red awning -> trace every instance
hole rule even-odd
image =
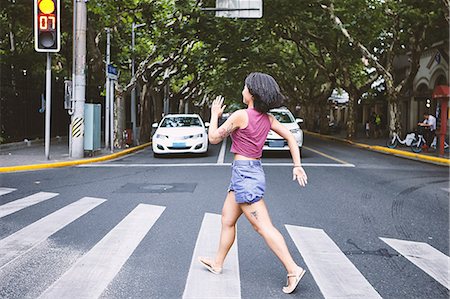
[[[436,86],[432,94],[432,98],[434,99],[441,98],[450,98],[450,86],[443,85],[439,85],[437,86]]]

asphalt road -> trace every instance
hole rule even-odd
[[[196,255],[216,247],[215,239],[219,216],[229,182],[231,157],[228,146],[212,145],[206,156],[178,156],[154,158],[150,148],[118,160],[84,166],[5,174],[0,176],[0,218],[0,298],[61,298],[80,298],[83,294],[91,298],[191,298],[226,296],[230,298],[326,298],[340,296],[347,298],[449,298],[449,169],[359,149],[343,144],[306,137],[302,161],[308,176],[308,185],[304,189],[292,181],[291,162],[288,153],[268,153],[262,158],[267,182],[265,199],[274,224],[282,233],[295,260],[308,271],[294,295],[283,295],[281,288],[285,282],[285,273],[280,263],[243,216],[239,221],[235,253],[227,259],[222,277],[202,270],[195,261]]]

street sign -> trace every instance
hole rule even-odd
[[[109,64],[108,67],[107,77],[112,80],[117,80],[118,78],[118,72],[117,67],[112,66],[114,65]]]
[[[213,9],[216,11],[216,17],[237,18],[262,18],[263,12],[263,0],[216,0],[216,8]]]

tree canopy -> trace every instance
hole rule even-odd
[[[215,7],[215,0],[159,0],[127,1],[89,0],[88,5],[87,66],[88,81],[87,97],[89,101],[102,102],[104,94],[106,27],[112,28],[111,61],[120,70],[119,85],[126,98],[133,87],[138,87],[141,128],[161,118],[163,98],[169,99],[171,110],[182,111],[184,105],[192,105],[201,110],[214,96],[222,94],[231,107],[238,107],[245,76],[252,71],[268,72],[277,80],[288,99],[287,106],[301,105],[309,113],[316,111],[324,115],[328,99],[334,88],[343,88],[349,92],[351,105],[370,89],[375,79],[382,78],[386,89],[386,99],[393,105],[404,90],[411,87],[421,53],[435,42],[448,39],[448,1],[418,0],[324,0],[300,1],[290,0],[264,1],[263,19],[232,19],[215,17],[214,13],[203,11],[201,7]],[[14,87],[19,73],[25,70],[33,77],[43,72],[45,56],[33,51],[32,6],[28,3],[9,0],[1,7],[0,20],[1,34],[0,45],[2,76],[2,98],[13,96],[19,92]],[[59,80],[71,76],[72,54],[72,2],[63,2],[62,15],[62,51],[54,55],[53,70]],[[393,59],[399,55],[409,55],[412,63],[411,71],[405,78],[395,81]],[[135,50],[131,49],[132,23],[145,25],[136,29]],[[131,77],[131,61],[134,54],[136,63],[136,75]],[[149,139],[149,126],[141,131],[142,140]],[[394,106],[393,119],[399,119],[399,111]],[[351,135],[355,125],[350,123],[348,129]],[[398,123],[393,123],[392,131],[398,128]]]

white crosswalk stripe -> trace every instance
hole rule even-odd
[[[1,218],[16,212],[27,207],[34,205],[41,202],[52,198],[58,195],[58,193],[43,192],[39,192],[39,193],[34,194],[8,203],[0,206],[0,218]]]
[[[218,275],[212,274],[208,270],[201,266],[197,259],[199,256],[214,257],[219,243],[221,227],[221,215],[206,213],[203,220],[194,250],[185,288],[182,298],[241,298],[237,241],[236,239],[228,254],[222,274]]]
[[[140,204],[131,212],[82,258],[58,280],[43,293],[39,298],[71,298],[75,293],[77,298],[98,298],[110,282],[116,275],[132,253],[163,212],[165,207],[144,204]]]
[[[288,231],[295,244],[302,256],[324,297],[329,298],[382,298],[354,265],[345,255],[327,234],[321,229],[288,225],[285,225]]]
[[[107,200],[103,199],[89,197],[85,197],[49,215],[22,229],[15,233],[1,240],[0,241],[0,269],[16,258],[23,254],[65,226]]]
[[[3,195],[10,193],[17,190],[17,189],[12,188],[0,187],[0,196]]]
[[[450,289],[450,258],[436,249],[426,243],[409,241],[387,238],[383,238],[379,238],[407,259],[448,289]]]
[[[83,256],[69,264],[44,285],[41,289],[37,288],[33,297],[41,293],[40,298],[73,298],[75,293],[77,298],[100,298],[107,288],[128,261],[130,257],[164,212],[166,207],[146,204],[139,204]],[[379,294],[324,230],[316,228],[286,225],[287,231],[294,242],[324,298],[382,298]],[[241,288],[237,238],[230,250],[221,275],[215,275],[206,270],[198,261],[199,256],[214,257],[219,243],[221,226],[221,215],[205,213],[198,234],[184,288],[183,299],[212,298],[241,298]],[[0,240],[0,271],[7,275],[16,265],[13,261],[26,262],[26,258],[32,256],[32,250],[52,235],[102,204],[107,199],[84,197],[46,216],[10,235]],[[379,238],[415,265],[445,287],[450,289],[450,257],[425,243],[385,238]],[[58,196],[58,193],[41,192],[0,205],[0,218]],[[0,196],[17,190],[12,188],[0,188]],[[0,288],[0,298],[4,293],[5,289]],[[1,220],[10,221],[9,217]]]

